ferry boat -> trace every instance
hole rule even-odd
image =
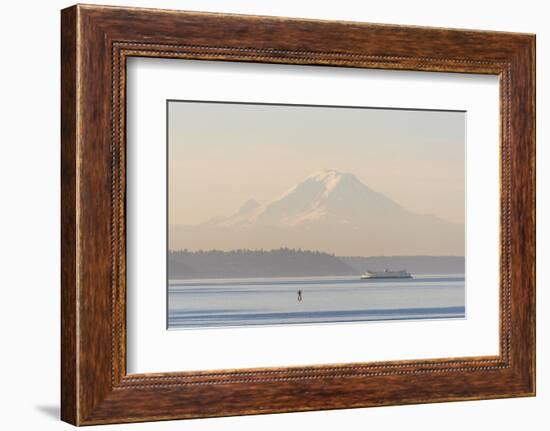
[[[412,278],[412,275],[404,269],[405,270],[400,270],[392,271],[387,269],[384,271],[368,271],[361,275],[360,279],[387,279],[392,278],[390,279],[399,278],[399,279],[406,278]]]

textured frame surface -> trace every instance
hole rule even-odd
[[[79,5],[62,10],[62,384],[61,419],[76,425],[310,410],[535,395],[535,193],[534,78],[535,39],[533,35],[305,20]],[[144,374],[126,374],[125,159],[126,59],[131,56],[335,66],[365,68],[495,74],[500,78],[501,175],[500,352],[498,356],[235,370]]]

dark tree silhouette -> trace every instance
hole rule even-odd
[[[358,275],[368,270],[400,269],[405,268],[414,274],[435,274],[464,273],[464,257],[452,256],[385,256],[363,257],[338,257],[333,254],[317,251],[283,248],[271,250],[253,250],[239,249],[230,251],[214,250],[206,250],[190,251],[186,249],[175,251],[170,251],[168,255],[168,274],[170,279],[272,277],[315,276],[345,276]]]

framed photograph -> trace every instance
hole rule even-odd
[[[398,320],[465,318],[465,111],[451,111],[362,107],[168,100],[168,134],[168,294],[168,329]],[[265,197],[260,202],[254,196]]]
[[[81,5],[62,10],[62,185],[62,420],[82,425],[528,396],[535,395],[535,36],[530,34],[444,29]]]

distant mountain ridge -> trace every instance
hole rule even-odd
[[[375,192],[358,180],[354,175],[333,170],[324,170],[308,177],[303,181],[287,191],[277,198],[262,205],[251,199],[241,206],[238,212],[224,219],[206,222],[220,227],[228,227],[245,228],[255,224],[260,225],[284,227],[294,227],[320,221],[339,224],[364,221],[365,213],[360,211],[364,201],[369,201],[368,217],[407,212],[403,208],[380,193]]]
[[[457,274],[464,273],[464,257],[454,256],[385,256],[363,257],[339,257],[328,253],[288,249],[282,249],[273,250],[241,250],[223,251],[215,250],[194,252],[186,250],[168,252],[168,276],[170,280],[184,279],[229,278],[294,277],[321,276],[358,276],[368,270],[405,269],[414,274]]]
[[[298,248],[314,250],[327,250],[338,255],[464,255],[464,225],[451,223],[434,216],[413,213],[382,194],[374,191],[351,174],[328,169],[311,175],[278,197],[263,204],[250,200],[244,203],[238,211],[227,217],[217,217],[196,226],[171,225],[169,235],[169,249],[215,249],[228,250],[241,248],[252,249],[276,249],[280,247]]]

